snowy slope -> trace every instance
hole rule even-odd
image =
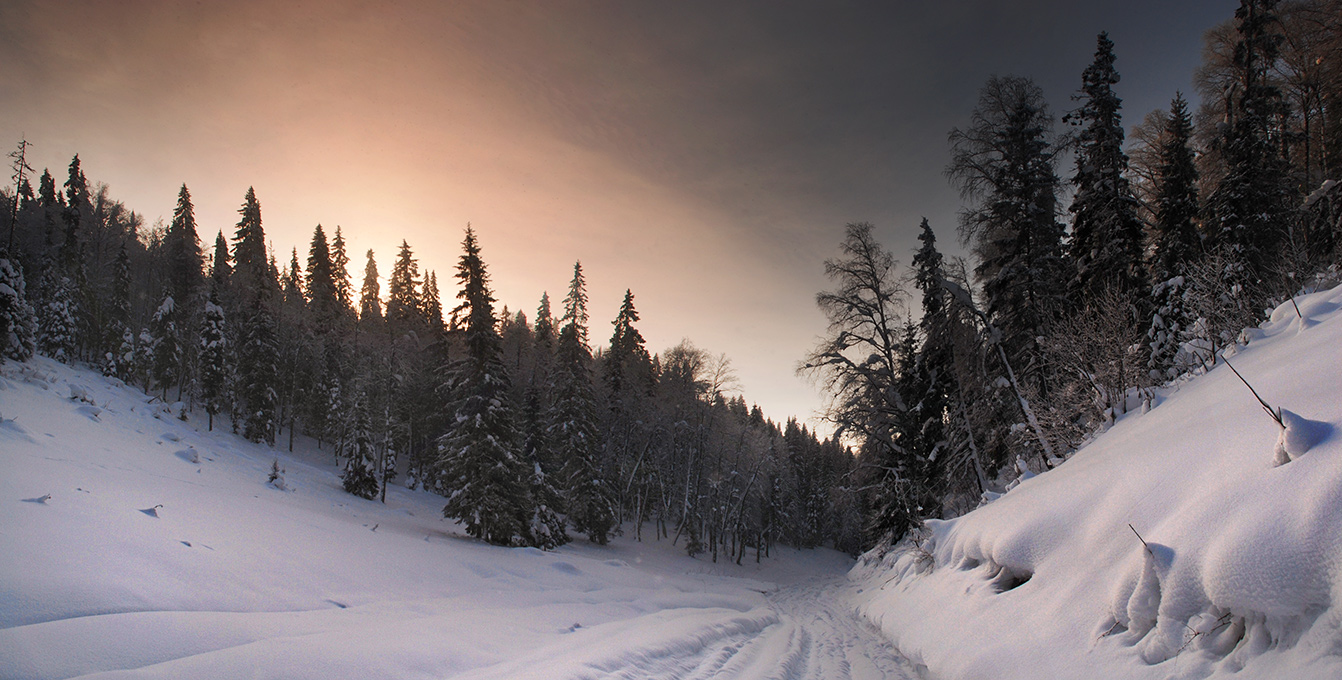
[[[182,678],[707,677],[902,677],[901,664],[883,640],[854,616],[853,586],[843,577],[853,561],[833,551],[781,551],[781,557],[739,567],[691,559],[668,541],[638,543],[625,536],[604,548],[578,543],[554,552],[484,546],[441,517],[442,497],[393,487],[384,505],[343,493],[332,459],[305,440],[296,455],[280,454],[288,491],[265,484],[276,450],[246,442],[226,432],[205,433],[203,418],[184,423],[141,392],[92,373],[39,358],[26,365],[8,363],[0,373],[0,679],[88,677]]]
[[[928,666],[935,678],[1342,678],[1342,435],[1342,287],[1297,298],[1304,322],[1287,302],[1229,359],[1270,405],[1294,412],[1285,465],[1274,466],[1281,430],[1225,364],[1164,393],[1154,409],[1125,417],[1059,468],[1027,481],[998,500],[956,520],[932,523],[929,555],[907,550],[865,556],[850,575],[868,588],[862,610],[908,657]]]

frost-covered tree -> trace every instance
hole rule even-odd
[[[60,361],[68,363],[75,359],[75,350],[77,345],[78,329],[76,322],[76,306],[71,282],[67,277],[57,274],[50,277],[50,282],[47,287],[47,300],[39,317],[39,347],[42,352]]]
[[[342,476],[344,491],[369,500],[376,498],[379,490],[379,485],[376,473],[377,457],[371,430],[371,420],[368,412],[367,397],[364,393],[357,398],[353,411],[353,423],[344,454],[347,458]]]
[[[25,281],[21,269],[16,262],[10,260],[5,253],[0,252],[0,357],[23,361],[31,357],[36,349],[37,321],[35,313],[27,299]]]
[[[208,429],[212,431],[214,416],[223,411],[226,405],[226,393],[229,375],[231,370],[226,319],[223,309],[218,303],[217,295],[211,294],[210,299],[205,303],[200,337],[199,367],[200,396],[204,407],[208,415]]]
[[[1105,33],[1099,33],[1094,61],[1083,72],[1083,86],[1076,98],[1081,105],[1063,119],[1079,128],[1076,137],[1076,170],[1073,180],[1075,194],[1070,210],[1073,214],[1071,250],[1074,262],[1079,304],[1085,306],[1110,287],[1133,299],[1141,299],[1147,292],[1143,255],[1142,225],[1137,214],[1137,203],[1127,178],[1129,157],[1123,152],[1124,132],[1121,121],[1121,101],[1111,87],[1120,80],[1114,65],[1113,43]]]
[[[587,535],[591,541],[604,545],[615,526],[614,496],[599,466],[597,416],[591,369],[591,353],[587,341],[588,329],[587,295],[580,262],[575,264],[574,275],[564,302],[564,313],[557,342],[550,391],[552,401],[548,418],[547,436],[565,483],[565,509],[574,529]]]
[[[532,505],[527,486],[529,471],[520,456],[512,409],[507,399],[509,380],[503,365],[487,274],[473,230],[467,227],[456,277],[461,285],[453,318],[462,318],[465,353],[447,367],[448,380],[443,389],[450,399],[448,431],[438,440],[436,466],[439,485],[449,498],[443,515],[463,522],[471,535],[499,545],[528,544]]]
[[[170,295],[165,297],[151,318],[150,329],[154,357],[151,372],[154,383],[159,387],[162,393],[162,399],[166,402],[169,387],[180,382],[183,353],[181,332],[177,321],[179,314],[175,300]]]

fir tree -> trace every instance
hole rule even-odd
[[[488,279],[474,232],[467,227],[457,277],[462,287],[457,296],[461,301],[452,316],[463,320],[465,354],[447,367],[446,394],[451,395],[449,431],[438,440],[436,465],[441,486],[449,497],[443,515],[462,521],[471,535],[499,545],[517,545],[531,541],[528,531],[533,511],[526,482],[529,476],[518,451],[514,419],[507,397],[509,382],[503,365]]]
[[[279,375],[279,347],[274,307],[277,295],[275,266],[272,259],[267,258],[259,203],[250,187],[239,211],[241,218],[237,226],[233,255],[232,287],[239,302],[234,315],[240,319],[237,349],[237,374],[236,407],[241,414],[243,434],[251,441],[274,444],[279,425],[279,398],[277,387]]]
[[[153,363],[150,369],[153,380],[162,391],[162,401],[167,402],[168,388],[181,380],[182,348],[182,340],[177,320],[178,314],[176,303],[171,296],[166,296],[151,318],[150,331],[153,349]]]
[[[67,363],[74,361],[77,338],[76,311],[71,282],[66,276],[54,275],[54,281],[47,286],[48,296],[39,319],[39,347],[42,352],[55,359]]]
[[[187,186],[183,184],[180,189],[177,204],[163,242],[166,259],[169,295],[181,306],[189,306],[202,285],[203,258],[194,215],[194,209]]]
[[[227,381],[230,370],[228,336],[224,311],[218,303],[217,295],[212,293],[204,308],[203,320],[200,336],[200,396],[204,407],[208,415],[208,428],[212,431],[214,416],[222,411],[225,406]]]
[[[444,329],[443,316],[440,296],[435,273],[431,271],[424,276],[420,306],[425,322],[432,331],[441,333]]]
[[[374,252],[370,249],[367,253],[367,260],[360,298],[360,321],[366,324],[379,324],[383,319],[380,297],[380,287],[377,267],[374,257]]]
[[[268,288],[267,283],[275,280],[266,253],[265,237],[262,225],[260,207],[253,188],[249,188],[244,199],[244,205],[238,210],[241,218],[236,227],[232,257],[232,269],[231,277],[242,301],[250,302]]]
[[[36,316],[26,297],[26,286],[21,269],[15,261],[11,261],[4,253],[0,253],[0,357],[22,361],[29,359],[36,349],[37,327]]]
[[[1108,287],[1128,297],[1144,297],[1147,293],[1143,265],[1142,225],[1137,216],[1137,204],[1127,178],[1128,158],[1123,151],[1124,133],[1120,118],[1121,101],[1111,88],[1120,80],[1114,66],[1113,44],[1105,33],[1099,33],[1094,61],[1084,70],[1082,91],[1076,97],[1082,105],[1067,115],[1065,120],[1081,128],[1077,136],[1076,172],[1073,181],[1076,191],[1070,210],[1074,215],[1071,249],[1076,269],[1076,279],[1080,303],[1085,306]]]
[[[1242,269],[1237,281],[1241,284],[1254,284],[1276,260],[1287,229],[1289,187],[1285,163],[1280,154],[1276,134],[1278,120],[1284,109],[1280,91],[1268,77],[1278,56],[1283,37],[1274,10],[1277,0],[1243,0],[1235,15],[1239,39],[1234,50],[1233,65],[1239,88],[1239,97],[1230,101],[1233,117],[1219,143],[1228,171],[1209,198],[1210,233],[1214,245],[1226,250]]]
[[[352,286],[348,267],[350,261],[346,248],[346,243],[343,237],[340,226],[338,224],[330,249],[331,266],[337,301],[341,312],[346,314],[353,309],[354,304]]]
[[[587,341],[587,296],[580,262],[575,264],[574,274],[564,305],[563,325],[558,336],[550,391],[552,400],[547,433],[565,483],[565,508],[574,529],[587,535],[591,541],[604,545],[615,525],[615,516],[613,496],[599,467],[595,401],[592,382],[590,350]]]
[[[1202,251],[1196,222],[1199,211],[1197,190],[1198,174],[1190,142],[1192,134],[1192,125],[1186,102],[1177,92],[1173,100],[1159,149],[1159,158],[1155,182],[1156,204],[1151,247],[1153,252],[1151,265],[1154,282],[1165,281],[1181,273],[1185,264],[1192,261]]]
[[[975,203],[961,213],[961,234],[966,242],[972,241],[980,262],[974,273],[983,286],[989,319],[1005,335],[1001,340],[1012,363],[1022,368],[1021,380],[1032,382],[1040,393],[1046,392],[1045,376],[1033,367],[1039,366],[1037,342],[1065,306],[1065,292],[1071,276],[1063,251],[1063,227],[1055,220],[1057,181],[1054,171],[1055,151],[1050,142],[1053,120],[1040,89],[1027,78],[994,76],[985,84],[968,129],[951,131],[953,158],[946,172],[963,197]]]
[[[388,285],[388,298],[386,308],[386,318],[388,323],[398,328],[406,328],[422,319],[417,288],[419,284],[419,273],[417,263],[407,242],[403,240],[397,258],[390,275]]]
[[[307,260],[306,285],[307,301],[312,317],[320,331],[329,328],[339,314],[343,306],[338,296],[335,268],[323,229],[319,223],[314,231]]]
[[[64,239],[61,251],[63,263],[69,273],[75,273],[82,264],[82,231],[91,214],[91,206],[89,201],[87,180],[81,168],[80,157],[76,154],[69,165],[67,182],[64,184],[66,200],[62,216],[65,226]]]
[[[626,294],[616,318],[613,322],[614,330],[610,343],[610,350],[607,356],[607,368],[605,377],[613,399],[618,403],[624,396],[625,392],[630,386],[630,381],[642,379],[645,393],[648,385],[650,357],[641,333],[632,325],[640,319],[633,303],[634,298],[630,290],[626,290]]]
[[[221,296],[229,284],[231,272],[230,257],[227,241],[220,230],[216,238],[213,255],[210,275],[212,292]]]
[[[354,495],[371,500],[378,496],[379,484],[374,470],[377,466],[376,453],[372,435],[366,395],[360,394],[353,409],[354,421],[345,454],[347,458],[342,478],[344,490]]]

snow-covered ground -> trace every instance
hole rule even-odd
[[[467,538],[459,526],[441,518],[442,498],[393,486],[385,505],[344,494],[331,457],[304,439],[295,455],[279,453],[287,491],[265,483],[277,451],[217,430],[207,434],[201,416],[184,423],[142,391],[39,357],[26,365],[6,364],[0,375],[0,679],[80,678],[558,678],[581,677],[901,678],[907,667],[875,630],[854,616],[860,589],[844,576],[853,562],[836,552],[781,549],[773,559],[738,566],[688,558],[671,542],[620,538],[606,548],[578,542],[554,552],[492,547]]]
[[[1284,409],[1285,433],[1226,365],[1163,392],[1152,411],[1129,414],[1059,468],[1029,480],[997,500],[957,520],[933,523],[923,553],[907,549],[863,557],[851,575],[867,589],[861,611],[907,655],[940,680],[979,678],[1342,678],[1342,371],[1342,287],[1296,298],[1303,320],[1289,302],[1278,309],[1229,360],[1271,406]]]

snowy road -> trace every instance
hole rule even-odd
[[[914,680],[917,676],[910,665],[879,634],[858,619],[848,601],[852,587],[843,576],[811,580],[780,588],[766,594],[767,605],[743,612],[709,608],[670,609],[594,627],[560,644],[536,650],[522,658],[476,670],[461,677],[476,680],[488,678],[600,678],[672,680],[727,678],[786,680],[816,679],[835,680]]]

